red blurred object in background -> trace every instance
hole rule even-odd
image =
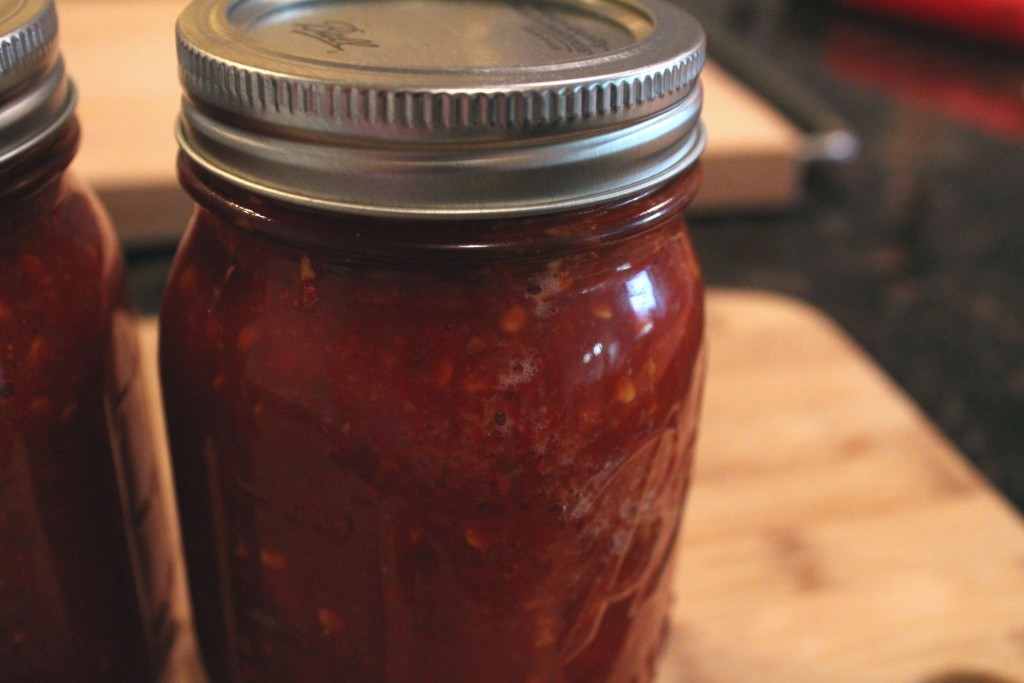
[[[838,0],[838,4],[848,7],[875,11],[947,28],[976,37],[1008,43],[1024,48],[1024,0]]]
[[[937,112],[946,117],[1002,137],[1024,142],[1024,58],[995,46],[991,50],[970,41],[956,42],[934,40],[936,36],[891,29],[876,22],[851,20],[847,17],[830,25],[824,39],[824,60],[829,73],[842,82],[884,93],[910,105]],[[899,0],[888,4],[912,6],[934,5],[949,13],[959,10],[960,2],[965,6],[996,4],[996,0],[958,0],[945,3],[921,0]],[[882,0],[838,0],[844,4],[883,5]]]

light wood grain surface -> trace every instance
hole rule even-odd
[[[177,186],[174,167],[177,149],[173,129],[180,99],[174,43],[174,24],[186,0],[58,0],[62,49],[69,72],[79,87],[79,116],[83,125],[83,142],[75,167],[97,189],[110,208],[125,239],[132,244],[153,239],[172,239],[181,232],[191,204]],[[704,181],[693,210],[713,211],[740,208],[789,206],[801,198],[804,139],[798,130],[761,98],[713,64],[708,66],[704,76],[706,99],[703,117],[711,139],[704,157]]]
[[[710,296],[710,366],[702,433],[677,582],[676,628],[662,683],[844,683],[937,683],[950,673],[996,676],[1018,683],[1024,680],[1024,523],[890,380],[821,313],[792,301],[769,295],[719,292]],[[985,679],[955,678],[960,683]]]
[[[892,382],[839,329],[818,311],[789,299],[753,292],[712,291],[709,296],[709,374],[695,478],[686,516],[683,550],[676,570],[675,626],[658,683],[915,683],[1024,682],[1024,520],[1006,504]],[[148,377],[155,382],[155,325],[142,326]],[[196,674],[179,671],[174,683],[193,683]]]

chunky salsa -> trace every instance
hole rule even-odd
[[[343,681],[362,683],[650,683],[664,641],[672,558],[690,470],[702,376],[703,312],[699,272],[680,212],[698,185],[696,170],[651,192],[597,207],[531,218],[444,222],[389,220],[307,211],[268,201],[211,178],[183,156],[181,178],[199,204],[172,270],[161,318],[161,370],[196,622],[204,661],[217,683]]]
[[[73,126],[54,144],[40,151],[40,157],[0,171],[0,683],[126,682],[155,680],[173,631],[167,604],[171,567],[157,485],[143,408],[132,314],[127,303],[122,260],[111,228],[91,193],[62,169],[73,152],[78,127]]]

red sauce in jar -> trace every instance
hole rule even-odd
[[[79,128],[74,116],[76,92],[65,72],[57,41],[57,17],[52,0],[0,1],[0,232],[0,683],[116,683],[156,681],[175,631],[169,607],[172,567],[142,391],[133,315],[128,301],[122,257],[112,227],[94,195],[66,170],[78,148]]]
[[[703,315],[699,270],[679,212],[696,190],[699,174],[693,170],[656,189],[590,208],[525,218],[441,222],[374,218],[303,210],[242,191],[209,175],[183,156],[180,175],[199,205],[175,262],[162,312],[160,361],[198,635],[205,662],[215,681],[403,683],[650,683],[665,636],[671,560],[689,476],[701,384]]]
[[[154,680],[173,633],[167,602],[171,570],[165,536],[139,381],[132,312],[127,302],[122,259],[111,227],[91,192],[64,170],[74,153],[79,130],[73,118],[56,139],[0,168],[0,683],[117,682]]]
[[[666,636],[672,559],[691,465],[703,366],[703,302],[699,270],[680,214],[698,186],[704,33],[692,18],[663,0],[572,0],[541,4],[511,0],[391,0],[385,4],[194,0],[177,24],[179,72],[185,95],[178,127],[180,179],[198,205],[173,266],[161,315],[160,365],[199,646],[216,683],[651,683]]]

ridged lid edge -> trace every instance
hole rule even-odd
[[[189,44],[178,32],[179,75],[185,90],[193,99],[229,110],[300,116],[322,121],[326,126],[388,125],[419,129],[495,128],[547,125],[612,116],[636,110],[638,115],[649,113],[646,107],[677,94],[684,95],[698,78],[705,61],[704,45],[685,55],[675,63],[638,76],[628,75],[569,87],[473,90],[463,91],[383,90],[309,80],[242,67],[210,56]]]
[[[6,25],[0,25],[0,95],[20,84],[22,80],[30,78],[36,67],[47,64],[53,59],[57,44],[58,24],[56,10],[52,0],[41,3],[26,2],[5,20]]]

